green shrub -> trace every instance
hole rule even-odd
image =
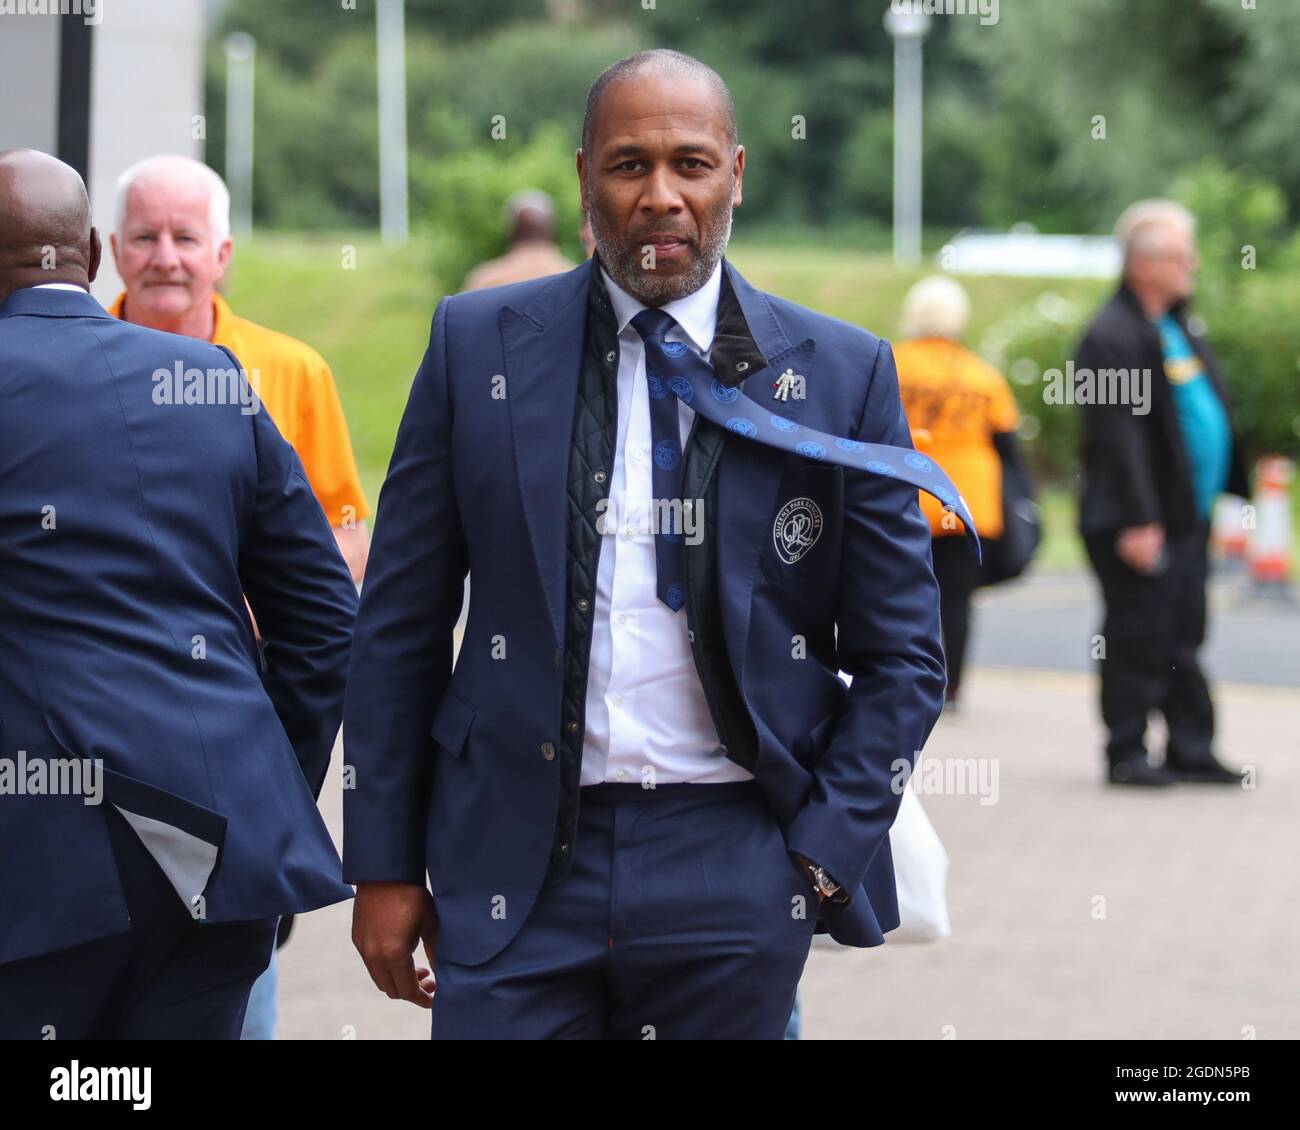
[[[556,203],[557,236],[563,252],[576,262],[583,254],[578,235],[582,215],[574,160],[575,146],[569,133],[554,125],[540,128],[527,140],[509,136],[494,145],[479,145],[421,162],[411,170],[423,216],[422,235],[427,238],[433,271],[449,290],[457,289],[474,265],[504,253],[508,241],[503,209],[511,194],[523,188],[547,191]]]
[[[1054,369],[1064,370],[1093,311],[1077,301],[1069,300],[1046,288],[1031,303],[1015,307],[986,330],[979,343],[979,353],[1007,377],[1022,414],[1021,436],[1027,456],[1040,478],[1062,482],[1072,478],[1078,468],[1078,410],[1075,406],[1046,404],[1044,374]]]
[[[1196,305],[1195,314],[1203,320],[1206,336],[1217,357],[1233,402],[1234,420],[1250,464],[1262,454],[1276,452],[1300,459],[1300,278],[1293,274],[1261,273],[1237,288],[1232,299]],[[1072,357],[1093,312],[1045,291],[1034,304],[1014,309],[985,332],[979,352],[1008,376],[1025,420],[1022,433],[1031,462],[1046,478],[1064,482],[1076,475],[1078,463],[1078,407],[1044,403],[1042,374],[1051,368],[1062,369]]]

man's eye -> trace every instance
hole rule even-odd
[[[627,171],[635,171],[636,168],[640,166],[641,162],[635,159],[630,159],[616,166],[617,169]]]
[[[696,158],[685,158],[682,162],[683,164],[692,170],[703,168],[705,167],[702,161]]]

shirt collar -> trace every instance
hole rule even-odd
[[[72,291],[83,294],[87,293],[86,289],[75,284],[59,283],[49,283],[45,284],[38,284],[30,289],[48,289]]]
[[[717,323],[719,299],[721,291],[722,265],[720,260],[710,277],[698,290],[664,305],[661,309],[675,319],[680,331],[701,354],[707,354],[712,346]],[[602,265],[599,269],[606,287],[619,333],[623,333],[636,315],[647,307],[629,294],[614,282]],[[675,334],[670,331],[670,340]]]

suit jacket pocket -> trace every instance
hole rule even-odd
[[[769,582],[779,586],[815,580],[823,585],[833,579],[838,549],[840,515],[843,504],[843,471],[837,466],[816,464],[792,455],[777,493],[776,508],[761,555],[763,572]]]
[[[452,690],[448,688],[439,704],[430,731],[432,739],[447,752],[458,757],[463,754],[471,727],[476,716],[475,710],[459,698]]]

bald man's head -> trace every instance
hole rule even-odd
[[[0,301],[15,290],[53,282],[69,283],[88,289],[97,272],[101,253],[99,236],[91,225],[90,204],[84,183],[75,169],[47,154],[28,148],[0,152]]]

